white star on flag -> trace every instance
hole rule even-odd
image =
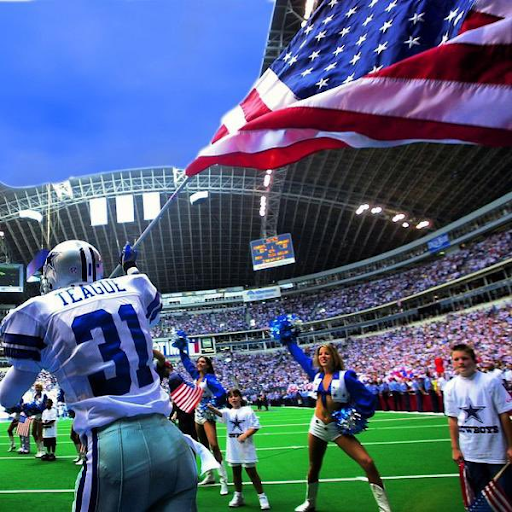
[[[322,87],[326,87],[329,80],[329,78],[324,79],[325,78],[319,79],[321,80],[314,85],[317,85],[320,90]]]
[[[421,12],[423,13],[416,13],[408,20],[410,21],[415,25],[419,22],[424,22],[424,20],[423,18],[425,14],[425,12]]]
[[[411,47],[415,45],[420,45],[419,40],[421,38],[417,37],[413,38],[411,35],[408,40],[404,41],[404,44],[407,44],[409,48],[413,48]]]
[[[355,54],[351,60],[350,62],[353,66],[354,65],[360,60],[361,56],[361,52],[360,52],[356,54]]]
[[[387,49],[387,45],[388,43],[387,41],[384,43],[379,44],[377,48],[373,51],[376,53],[380,55],[383,51]],[[374,72],[374,70],[371,71]],[[381,65],[380,67],[382,67]]]

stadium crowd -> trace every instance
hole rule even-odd
[[[512,350],[509,343],[512,338],[512,303],[506,303],[501,306],[448,315],[445,318],[362,337],[346,339],[335,343],[348,368],[354,369],[362,381],[380,396],[392,394],[394,382],[402,385],[402,393],[414,395],[418,386],[423,394],[427,392],[425,379],[431,380],[435,392],[441,391],[442,384],[452,376],[449,360],[450,347],[458,343],[470,343],[482,356],[480,368],[502,374],[512,386]],[[220,381],[225,388],[237,387],[243,390],[254,403],[260,393],[264,392],[270,402],[275,404],[305,402],[312,385],[299,365],[294,363],[287,350],[283,348],[261,353],[232,352],[212,359]],[[46,372],[41,372],[39,379],[49,396],[57,398],[58,390],[55,378]],[[444,362],[444,375],[440,375],[436,360]],[[175,368],[185,376],[187,372],[178,361]],[[314,347],[309,347],[304,350],[311,356]]]
[[[270,319],[284,313],[292,311],[306,321],[320,320],[339,315],[353,313],[395,301],[470,274],[492,265],[509,257],[512,252],[512,229],[491,236],[482,241],[463,248],[426,264],[380,279],[337,289],[324,291],[320,294],[293,296],[285,296],[280,299],[272,301],[248,303],[245,307],[227,308],[223,311],[193,313],[190,311],[162,317],[161,324],[152,332],[155,338],[170,336],[174,329],[182,329],[190,335],[237,331],[263,328],[267,326]]]

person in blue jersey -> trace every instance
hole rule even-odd
[[[194,365],[185,349],[181,346],[180,351],[180,358],[185,368],[194,380],[195,384],[203,389],[203,394],[201,402],[195,411],[194,417],[197,435],[200,442],[205,446],[210,448],[215,458],[220,465],[219,471],[220,491],[221,496],[229,493],[227,482],[227,472],[223,463],[223,459],[221,451],[219,447],[216,425],[216,414],[207,408],[209,403],[217,407],[222,407],[226,401],[226,391],[216,377],[211,359],[205,356],[199,357]],[[199,484],[201,486],[215,484],[215,478],[212,470],[210,470]]]
[[[306,355],[293,339],[285,344],[292,355],[313,382],[313,389],[317,396],[315,411],[311,421],[308,435],[309,455],[309,469],[307,479],[306,501],[296,508],[295,512],[311,512],[315,510],[319,483],[319,476],[328,443],[333,442],[361,466],[367,477],[380,512],[390,512],[391,510],[385,489],[376,465],[364,447],[355,436],[341,433],[333,416],[334,412],[349,405],[354,405],[363,417],[368,418],[374,414],[376,403],[375,396],[358,380],[354,371],[350,370],[345,371],[341,357],[333,344],[325,344],[317,347],[313,361]]]
[[[146,275],[139,273],[135,263],[137,254],[127,244],[122,253],[123,267],[127,275],[112,279],[103,279],[103,264],[98,250],[86,242],[74,240],[59,244],[49,253],[44,266],[41,285],[42,296],[30,299],[8,314],[0,326],[0,334],[5,352],[12,365],[0,385],[0,403],[7,408],[15,406],[43,368],[53,373],[65,394],[67,406],[75,412],[74,427],[87,449],[86,460],[77,479],[73,511],[123,511],[140,512],[150,510],[181,512],[196,512],[197,470],[194,456],[181,432],[168,419],[171,404],[152,365],[152,341],[149,327],[158,321],[162,303],[159,294]]]

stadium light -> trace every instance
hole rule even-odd
[[[405,218],[405,214],[401,213],[400,214],[396,214],[392,219],[393,222],[397,222],[404,219]]]
[[[371,207],[367,204],[363,204],[359,206],[355,213],[357,214],[355,215],[359,215],[361,214],[365,211],[369,209]]]
[[[35,220],[40,223],[42,222],[43,218],[42,214],[40,212],[33,210],[29,209],[19,210],[19,217],[22,218],[27,218]]]
[[[430,222],[428,221],[421,221],[416,225],[416,229],[420,230],[421,229],[428,227],[430,224]]]
[[[4,231],[0,231],[0,238],[4,238],[5,234]]]
[[[377,214],[382,212],[382,208],[380,207],[374,207],[371,209],[371,213],[373,214]]]
[[[407,228],[411,225],[407,222],[403,222],[402,225],[403,228]]]

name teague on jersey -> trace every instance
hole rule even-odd
[[[74,428],[79,433],[108,424],[121,417],[158,413],[166,415],[170,413],[169,399],[159,385],[159,379],[152,367],[152,346],[150,326],[158,321],[161,308],[160,296],[145,274],[133,274],[59,289],[42,296],[33,298],[11,312],[4,320],[0,328],[6,355],[17,369],[34,372],[45,369],[54,374],[65,393],[68,406],[76,412]]]

